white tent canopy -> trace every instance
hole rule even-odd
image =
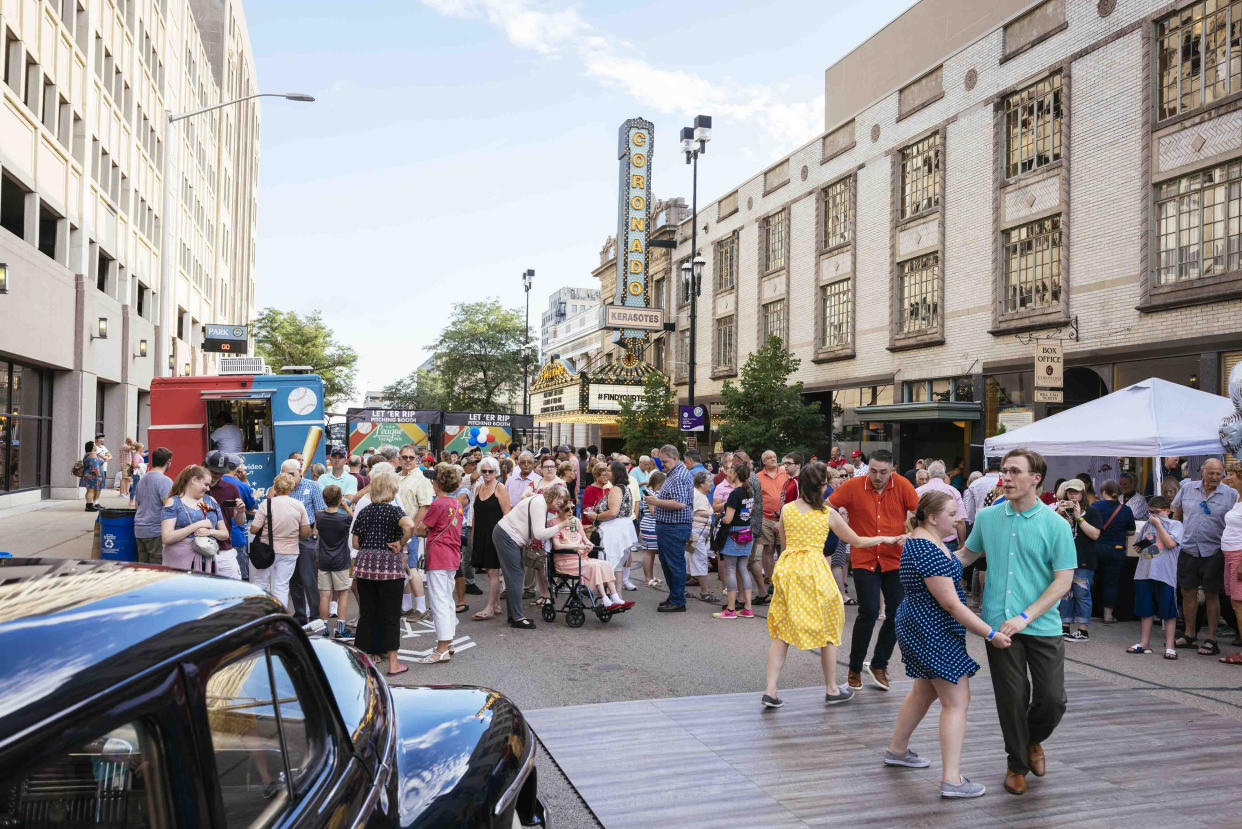
[[[1015,448],[1029,448],[1047,456],[1110,455],[1120,457],[1144,457],[1218,455],[1223,452],[1218,433],[1222,419],[1234,412],[1234,406],[1227,398],[1156,378],[1150,378],[1028,425],[986,440],[984,454],[988,457],[1000,456]]]

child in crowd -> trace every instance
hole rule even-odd
[[[615,572],[611,564],[605,560],[589,558],[588,554],[594,547],[587,537],[580,520],[574,516],[574,505],[566,500],[556,518],[565,526],[552,539],[555,569],[560,574],[581,576],[581,582],[599,596],[604,607],[618,611],[630,608],[635,603],[622,600],[617,588]],[[564,555],[575,552],[576,556]]]
[[[648,587],[656,587],[662,583],[660,579],[654,577],[654,563],[658,548],[654,512],[647,504],[645,499],[641,499],[639,514],[639,547],[643,553],[643,573]],[[667,477],[665,473],[658,471],[652,471],[648,481],[648,492],[658,492]]]
[[[1151,654],[1150,640],[1154,617],[1161,618],[1164,627],[1165,643],[1164,659],[1174,660],[1178,658],[1174,645],[1175,631],[1178,612],[1176,592],[1178,559],[1184,531],[1182,523],[1170,518],[1170,501],[1161,495],[1148,500],[1149,516],[1134,544],[1140,555],[1134,578],[1135,614],[1141,618],[1141,640],[1126,650],[1132,654]]]
[[[325,509],[315,512],[315,525],[318,532],[318,588],[320,596],[320,619],[336,618],[335,631],[330,630],[329,635],[343,636],[345,632],[345,622],[349,592],[352,584],[351,569],[351,553],[349,539],[352,518],[342,506],[342,491],[338,485],[329,485],[322,491]],[[330,615],[330,606],[333,602],[336,606],[336,611]]]
[[[422,519],[415,527],[416,534],[425,538],[425,568],[427,597],[437,637],[437,648],[429,655],[418,660],[420,664],[449,663],[453,654],[452,644],[456,629],[455,578],[461,564],[461,530],[464,519],[464,509],[455,495],[461,483],[462,473],[459,467],[448,463],[440,463],[435,468],[435,476],[432,480],[435,498],[428,507]]]
[[[712,475],[704,469],[695,474],[693,481],[694,485],[691,533],[686,546],[687,574],[697,579],[700,600],[713,603],[719,600],[709,589],[709,538],[711,531],[712,506],[708,494],[712,486]]]

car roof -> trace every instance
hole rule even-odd
[[[0,747],[35,724],[229,630],[283,611],[282,607],[259,588],[246,582],[153,566],[118,562],[3,557],[0,561]]]

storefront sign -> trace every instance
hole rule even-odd
[[[620,411],[622,401],[628,399],[634,402],[640,401],[644,394],[644,389],[642,385],[589,384],[588,389],[588,410],[593,411],[600,411],[613,412]]]
[[[679,410],[679,430],[685,432],[706,432],[707,420],[707,411],[704,405],[680,405]]]
[[[619,129],[618,157],[619,161],[619,220],[617,238],[617,292],[613,304],[635,308],[647,308],[647,278],[648,222],[651,185],[650,175],[653,146],[653,124],[645,119],[636,118],[625,121]],[[628,339],[646,339],[645,329],[636,327],[623,329],[619,336]]]
[[[605,305],[605,328],[616,329],[639,329],[653,331],[659,331],[663,329],[664,321],[664,314],[662,309],[656,308],[633,308],[616,305]]]
[[[440,422],[445,426],[488,427],[492,427],[512,432],[518,430],[527,430],[533,428],[533,419],[528,415],[500,413],[458,412],[443,412]]]
[[[204,329],[204,336],[202,348],[203,352],[217,352],[235,355],[248,353],[247,326],[205,324]]]
[[[1059,404],[1064,402],[1064,397],[1063,390],[1059,388],[1055,389],[1035,388],[1033,396],[1033,401],[1037,403],[1055,403]]]
[[[1042,342],[1036,342],[1034,384],[1036,388],[1059,388],[1063,386],[1063,350],[1060,343]]]

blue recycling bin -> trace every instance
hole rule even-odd
[[[108,509],[99,510],[97,519],[100,526],[100,558],[107,560],[137,562],[137,548],[134,531],[135,509]]]

